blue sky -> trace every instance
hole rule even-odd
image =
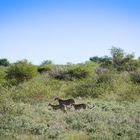
[[[128,53],[134,52],[136,57],[140,56],[140,0],[0,0],[0,58],[6,58],[13,62],[18,60],[27,59],[35,64],[40,64],[44,60],[51,60],[57,64],[63,64],[68,62],[77,63],[83,62],[89,59],[89,57],[98,55],[99,56],[109,55],[110,53],[109,49],[113,46],[119,47],[123,49]]]

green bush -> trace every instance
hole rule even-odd
[[[61,67],[57,67],[51,71],[50,76],[51,74],[51,77],[56,79],[68,81],[72,81],[78,79],[82,79],[88,77],[90,74],[90,72],[88,68],[82,66],[78,66],[70,65],[71,66]]]
[[[73,85],[65,90],[66,94],[66,95],[70,96],[68,95],[75,97],[92,97],[96,98],[99,97],[100,93],[98,92],[99,86],[96,85],[96,79],[88,79],[86,80],[77,82]]]
[[[67,73],[72,79],[80,79],[88,77],[90,75],[90,71],[84,67],[80,66],[76,66],[68,68]]]
[[[135,101],[139,99],[140,99],[139,93],[140,91],[140,89],[138,85],[132,83],[129,78],[122,78],[122,74],[121,76],[117,74],[103,74],[98,77],[94,77],[89,79],[85,79],[81,81],[76,81],[75,83],[70,85],[65,91],[66,95],[69,96],[77,97],[81,97],[88,98],[86,97],[95,98],[100,98],[109,100],[126,101],[124,100],[131,101]]]
[[[135,83],[140,83],[140,70],[137,71],[133,72],[130,73],[130,75],[131,81]]]
[[[46,66],[39,66],[37,69],[37,70],[39,73],[43,73],[46,72],[51,71],[52,67],[53,66],[50,65]]]
[[[54,77],[54,79],[65,80],[66,67],[59,66],[55,66],[49,73],[49,77],[53,79]]]
[[[37,75],[37,68],[33,65],[30,63],[29,63],[25,60],[21,61],[19,61],[11,65],[7,71],[7,75],[6,76],[9,81],[14,84],[22,83],[23,82],[32,78]]]
[[[66,92],[67,95],[72,95],[74,97],[90,97],[97,98],[106,96],[106,95],[111,93],[115,91],[114,86],[114,80],[115,82],[118,76],[117,74],[113,74],[112,72],[108,72],[106,73],[102,73],[101,75],[97,76],[93,76],[89,78],[87,78],[83,80],[75,82],[75,84],[70,87],[67,88],[65,92]]]

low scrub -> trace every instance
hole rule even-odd
[[[49,109],[46,102],[42,103],[38,103],[35,105],[30,105],[22,103],[15,104],[15,108],[16,112],[15,114],[10,116],[10,118],[3,116],[3,119],[0,119],[0,138],[5,140],[14,139],[19,139],[23,140],[27,139],[31,139],[33,140],[38,139],[47,140],[45,139],[54,140],[58,140],[62,139],[67,140],[91,140],[95,139],[102,140],[102,139],[107,140],[116,140],[120,139],[127,140],[139,140],[140,131],[140,114],[139,107],[140,103],[138,102],[133,103],[129,102],[119,102],[111,101],[109,102],[101,100],[95,100],[90,103],[97,105],[94,109],[89,109],[78,111],[72,109],[68,110],[68,115],[60,111],[56,111]]]

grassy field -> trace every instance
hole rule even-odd
[[[71,69],[67,73],[63,71],[53,71],[50,73],[46,72],[42,74],[39,74],[33,78],[27,81],[25,81],[17,85],[10,85],[9,83],[5,83],[0,85],[0,139],[3,140],[95,140],[140,140],[140,87],[139,83],[135,83],[131,81],[129,73],[123,72],[119,73],[112,71],[106,72],[100,75],[95,75],[91,70],[88,76],[81,79],[74,79],[76,75],[79,78],[79,69],[75,68],[75,74]],[[54,100],[55,97],[59,97],[63,99],[71,98],[75,99],[75,103],[86,103],[89,107],[96,106],[92,109],[88,108],[84,110],[76,110],[72,107],[67,108],[67,113],[65,113],[60,110],[54,110],[48,106],[49,103],[58,104],[58,102]],[[86,64],[85,68],[90,70],[93,65],[87,66]],[[82,77],[85,74],[82,67]],[[72,72],[72,76],[67,75]]]
[[[11,110],[8,110],[6,116],[1,116],[0,119],[1,124],[0,127],[0,138],[9,140],[10,139],[33,140],[45,140],[49,139],[60,140],[91,140],[95,139],[100,140],[138,140],[140,137],[140,102],[131,103],[129,102],[121,102],[97,100],[85,99],[86,100],[80,99],[75,100],[80,103],[83,102],[89,103],[91,105],[93,104],[97,106],[93,109],[89,109],[78,111],[76,111],[72,108],[68,109],[66,114],[59,110],[55,111],[48,107],[48,102],[37,103],[32,105],[25,103],[21,103],[13,104],[9,105],[9,108],[13,106]]]

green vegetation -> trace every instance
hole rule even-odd
[[[50,60],[44,60],[41,64],[41,66],[45,66],[52,65],[54,63]]]
[[[7,75],[6,75],[8,80],[12,83],[17,84],[23,82],[32,78],[37,75],[37,71],[36,67],[31,64],[26,61],[28,60],[22,60],[24,61],[19,61],[11,65],[7,71]]]
[[[140,69],[136,71],[135,71],[131,73],[130,72],[131,81],[133,81],[135,83],[140,83]]]
[[[43,65],[35,66],[27,61],[25,60],[17,62],[8,66],[4,66],[0,67],[0,140],[13,140],[17,139],[22,140],[95,140],[139,140],[140,134],[140,63],[139,59],[135,59],[133,55],[126,55],[122,49],[118,48],[112,48],[111,51],[112,57],[95,57],[84,63],[78,64],[56,65],[47,61],[44,61]],[[96,108],[77,111],[72,107],[67,108],[67,114],[62,112],[61,110],[54,111],[51,107],[48,107],[48,103],[57,104],[59,103],[53,99],[56,97],[64,98],[74,98],[76,103],[85,103],[91,108],[94,104]]]
[[[9,66],[10,64],[10,63],[7,59],[3,58],[5,59],[0,59],[0,66]]]
[[[5,69],[4,67],[0,67],[0,84],[4,83],[6,81],[5,76],[6,76]]]
[[[77,79],[82,79],[88,77],[89,77],[90,73],[90,70],[87,68],[82,64],[81,66],[75,65],[68,66],[64,68],[58,67],[56,67],[55,72],[54,70],[52,74],[51,72],[51,76],[56,79],[68,81],[73,81]]]
[[[39,73],[43,73],[46,72],[51,71],[52,67],[53,66],[49,65],[47,66],[39,66],[37,70]]]
[[[94,62],[99,63],[101,67],[112,68],[116,69],[118,71],[133,71],[137,70],[140,65],[140,63],[139,59],[135,59],[134,56],[134,54],[127,54],[120,48],[112,47],[111,50],[111,56],[113,57],[103,56],[105,57],[100,57],[94,56],[96,57],[91,57],[90,60]]]

